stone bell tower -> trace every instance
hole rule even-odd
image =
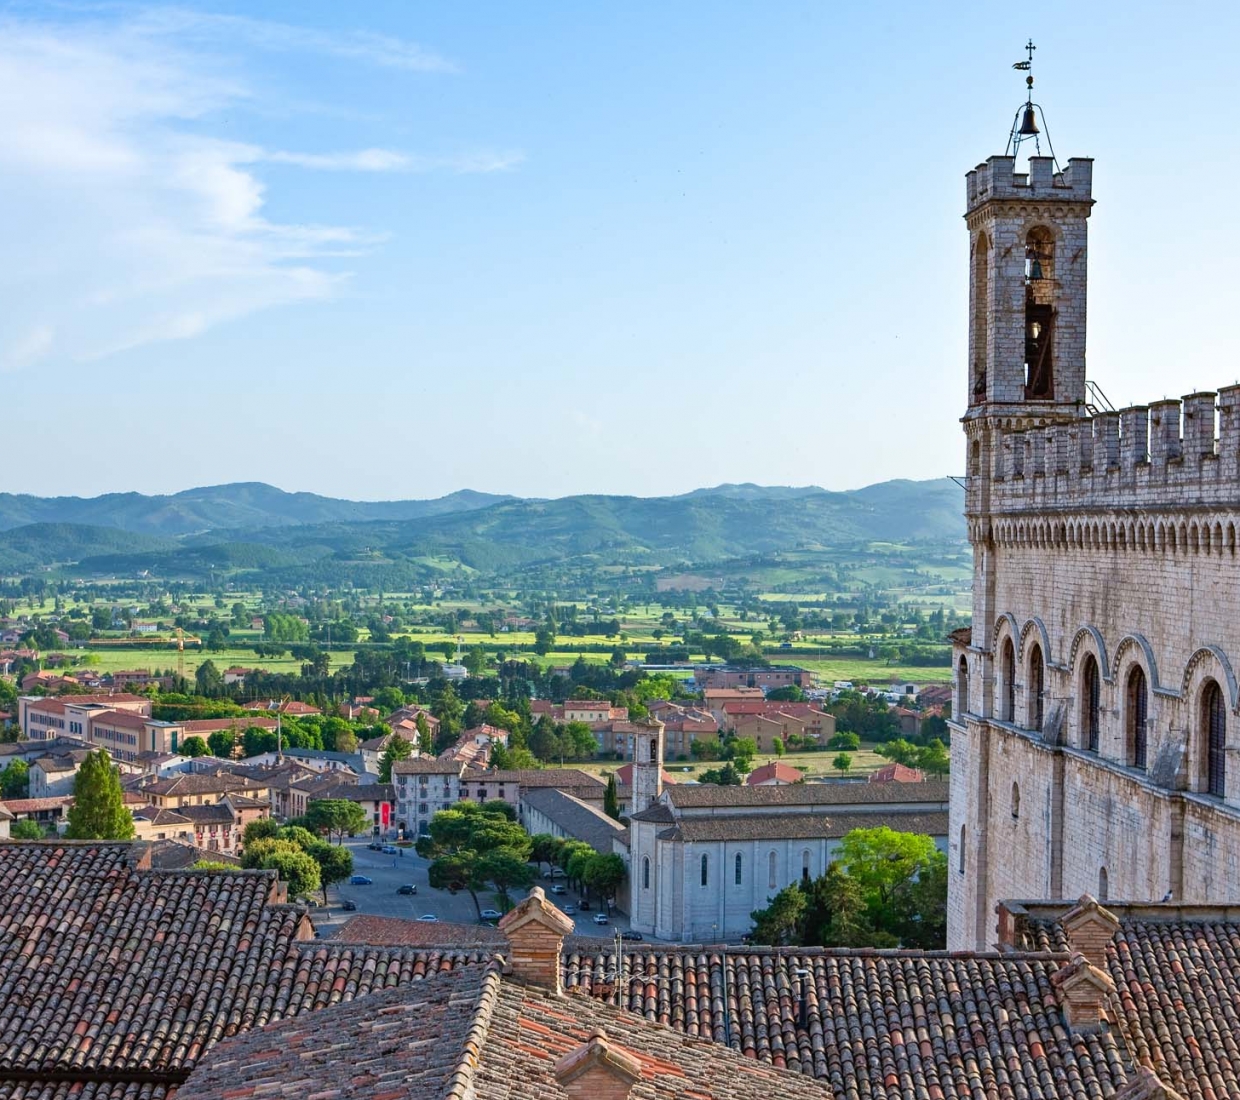
[[[1063,170],[1036,121],[1042,109],[1032,101],[1032,75],[1028,76],[1029,98],[1017,111],[1005,155],[991,157],[966,174],[966,219],[970,242],[968,373],[967,409],[963,421],[967,442],[966,515],[974,548],[973,646],[988,648],[995,615],[987,583],[990,562],[987,542],[993,481],[1034,473],[1046,456],[1014,445],[1013,434],[1078,420],[1088,416],[1086,368],[1087,226],[1092,207],[1092,158],[1071,158]],[[1028,172],[1016,172],[1022,142],[1035,142],[1037,153],[1028,157]],[[1033,61],[1016,66],[1028,71]]]
[[[664,758],[665,732],[664,724],[653,718],[639,724],[634,736],[634,751],[631,800],[629,811],[630,816],[647,808],[661,796]]]

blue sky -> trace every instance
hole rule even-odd
[[[1059,157],[1097,157],[1091,239],[1089,373],[1118,404],[1232,383],[1240,373],[1237,309],[1236,6],[751,3],[429,3],[400,2],[167,5],[0,4],[0,405],[10,455],[4,489],[42,493],[159,492],[240,479],[363,499],[436,496],[462,487],[548,497],[587,491],[658,495],[726,481],[854,487],[885,479],[959,473],[965,384],[964,171],[1002,148],[1023,87],[1010,66],[1032,34],[1038,86]]]

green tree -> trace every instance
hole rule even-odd
[[[610,912],[611,903],[626,877],[627,871],[622,857],[614,853],[596,853],[587,862],[583,876],[585,884],[598,897],[605,901]]]
[[[547,863],[548,869],[555,864],[559,853],[564,843],[562,839],[549,834],[535,834],[531,839],[531,859],[538,864],[540,872],[542,864]]]
[[[311,855],[293,840],[278,838],[270,838],[257,841],[246,847],[242,857],[242,867],[276,870],[279,878],[286,883],[290,897],[306,897],[319,890],[321,882],[318,864]]]
[[[699,783],[710,784],[721,786],[742,785],[742,778],[732,761],[727,761],[721,767],[707,770],[702,772],[699,777]]]
[[[325,832],[330,840],[333,833],[337,836],[338,843],[342,844],[345,834],[352,836],[366,829],[369,823],[365,810],[359,803],[346,799],[311,799],[308,804],[305,816],[312,829],[321,832]]]
[[[354,864],[352,852],[345,847],[319,841],[306,850],[318,865],[324,906],[328,904],[328,885],[347,879],[353,872]]]
[[[392,734],[385,746],[379,762],[379,782],[386,783],[392,782],[392,770],[395,763],[401,760],[409,759],[413,753],[413,748],[408,741],[398,734]]]
[[[937,778],[942,778],[950,769],[950,759],[947,749],[941,741],[936,738],[931,740],[918,751],[917,760],[918,766],[927,773],[933,775]]]
[[[842,775],[846,775],[851,768],[852,764],[852,756],[846,752],[839,752],[833,759],[832,766],[839,771]]]
[[[843,751],[858,751],[861,744],[861,739],[856,733],[848,732],[838,732],[827,743],[826,747],[830,750]]]
[[[334,751],[339,752],[352,754],[357,752],[359,743],[356,735],[353,730],[349,729],[335,731]]]
[[[440,650],[443,654],[446,661],[450,662],[453,661],[456,651],[456,642],[452,639],[444,639],[439,645]]]
[[[223,678],[218,668],[212,660],[209,659],[199,665],[195,673],[195,681],[200,694],[208,696],[219,695],[223,690]]]
[[[532,840],[522,827],[494,808],[461,802],[456,807],[438,812],[432,817],[427,834],[417,840],[418,854],[432,861],[428,874],[432,888],[452,890],[463,889],[469,891],[481,920],[480,890],[494,889],[504,897],[509,889],[533,878],[533,871],[527,865],[533,847]],[[516,869],[517,862],[525,867],[522,873]]]
[[[919,910],[931,899],[925,892],[914,890],[913,886],[921,876],[942,887],[945,907],[946,859],[928,835],[894,831],[887,827],[851,830],[841,841],[838,856],[843,869],[858,883],[864,895],[870,924],[876,933],[885,933],[899,943],[913,936],[922,938],[921,928],[936,924],[937,910],[927,913]]]
[[[604,810],[607,815],[615,820],[620,821],[621,815],[616,778],[614,774],[609,774],[604,794]]]
[[[785,753],[785,744],[782,738],[776,737],[772,741],[772,748],[776,757],[782,757]]]
[[[554,759],[561,754],[561,737],[550,717],[544,714],[535,725],[529,736],[528,747],[537,759],[545,763]]]
[[[278,822],[271,818],[260,818],[247,824],[243,832],[242,842],[244,848],[259,840],[274,838],[279,835],[281,827]]]
[[[489,665],[489,659],[485,646],[479,644],[470,648],[465,654],[462,662],[471,677],[480,677],[484,676]]]
[[[28,797],[29,767],[25,760],[15,758],[0,775],[0,794],[6,799],[23,799]]]
[[[75,778],[74,789],[74,802],[68,813],[68,825],[65,836],[70,839],[95,840],[128,840],[134,836],[133,818],[125,806],[118,771],[112,764],[106,751],[101,749],[89,753],[83,761]]]
[[[433,751],[433,737],[425,713],[419,711],[415,719],[415,725],[418,736],[418,747],[420,752],[425,755],[430,755]]]
[[[197,757],[209,755],[211,751],[208,742],[199,736],[189,736],[181,743],[179,751],[182,755],[190,757]]]
[[[42,826],[36,821],[29,819],[21,819],[12,823],[10,827],[10,839],[32,841],[45,839],[46,834]]]
[[[224,759],[228,759],[232,757],[234,746],[234,733],[229,730],[218,730],[209,734],[207,742],[211,755]]]
[[[799,944],[800,928],[807,906],[807,899],[800,886],[794,883],[779,891],[765,909],[755,911],[750,915],[755,924],[751,936],[754,943],[775,946]]]
[[[540,656],[546,656],[555,646],[556,637],[555,632],[548,628],[544,627],[536,630],[534,646],[536,653]]]
[[[864,894],[859,884],[845,872],[838,862],[833,861],[822,876],[814,880],[806,891],[807,905],[802,921],[799,943],[804,946],[847,947],[869,946],[871,942],[870,929],[865,919],[866,905]]]
[[[897,738],[877,747],[878,754],[891,761],[907,766],[914,767],[918,765],[919,747],[902,738]]]
[[[566,753],[577,759],[585,759],[592,758],[597,754],[598,744],[594,733],[586,722],[574,721],[565,724],[560,736],[561,746],[561,752]]]

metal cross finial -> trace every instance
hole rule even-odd
[[[1025,48],[1026,48],[1028,56],[1029,62],[1031,65],[1033,53],[1037,48],[1030,37]]]

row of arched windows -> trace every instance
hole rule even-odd
[[[1196,722],[1199,749],[1194,758],[1199,761],[1198,778],[1193,788],[1218,797],[1226,796],[1226,704],[1221,686],[1214,678],[1207,678],[1201,686]],[[1123,763],[1142,770],[1148,768],[1149,724],[1149,683],[1143,666],[1134,663],[1124,679],[1122,722],[1124,738]],[[1078,722],[1076,746],[1088,752],[1100,753],[1102,736],[1102,671],[1094,653],[1086,653],[1081,660],[1077,691]],[[1046,666],[1040,643],[1034,641],[1029,648],[1024,686],[1025,722],[1028,729],[1043,731],[1046,714]],[[1001,721],[1018,723],[1016,650],[1010,636],[1001,643],[999,666],[998,715]],[[962,656],[958,683],[967,699],[968,681],[967,660]]]

